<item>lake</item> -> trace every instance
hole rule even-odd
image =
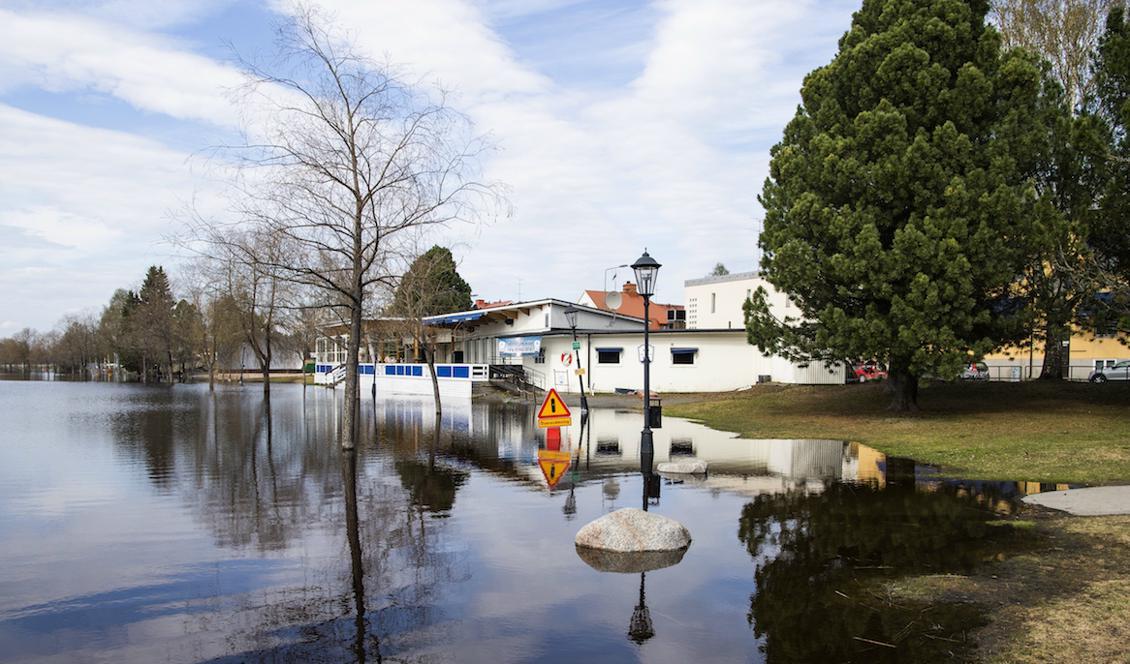
[[[429,400],[386,398],[362,401],[363,442],[354,453],[341,452],[336,437],[340,390],[277,384],[268,402],[257,386],[155,386],[0,380],[0,660],[5,662],[560,661],[922,661],[960,650],[981,617],[972,607],[895,605],[861,597],[868,582],[902,573],[967,571],[1007,546],[991,521],[1015,508],[1016,484],[948,481],[906,459],[892,459],[859,444],[831,441],[749,441],[668,416],[655,436],[655,463],[693,455],[711,463],[706,478],[642,477],[639,464],[640,413],[599,408],[564,430],[559,450],[534,423],[535,404],[448,402],[438,426]],[[614,509],[644,506],[687,525],[694,541],[677,565],[642,573],[599,572],[579,557],[572,541],[582,525]]]

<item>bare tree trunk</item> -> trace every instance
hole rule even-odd
[[[428,367],[430,371],[437,422],[442,411],[441,402],[440,389],[435,364],[435,345],[426,343],[424,345]]]
[[[357,421],[359,397],[358,371],[362,313],[360,306],[354,306],[351,311],[350,324],[351,331],[347,344],[346,372],[342,419],[343,426],[341,436],[343,449],[350,450],[354,449],[358,431]]]
[[[908,367],[908,362],[892,359],[887,384],[887,390],[891,397],[889,409],[894,412],[914,412],[918,410],[917,398],[918,394],[918,376],[912,373]]]
[[[264,396],[269,399],[270,389],[270,366],[272,359],[271,332],[269,323],[265,332],[264,352],[263,356],[260,360],[261,371],[262,375]]]

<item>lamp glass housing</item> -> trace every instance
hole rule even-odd
[[[658,269],[662,266],[645,251],[642,256],[631,266],[635,273],[638,294],[646,297],[650,297],[654,295]]]
[[[579,310],[572,306],[570,306],[563,311],[570,328],[575,329],[577,325],[577,321]]]

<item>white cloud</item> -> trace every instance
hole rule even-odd
[[[21,13],[0,9],[0,91],[23,85],[32,85],[54,91],[94,90],[123,100],[141,110],[164,114],[178,119],[202,121],[225,126],[237,125],[238,115],[229,98],[230,91],[240,85],[243,79],[237,70],[180,48],[165,38],[82,15],[53,13]]]
[[[643,50],[648,54],[641,73],[621,90],[589,89],[583,81],[547,81],[489,31],[476,7],[454,0],[419,0],[409,3],[356,3],[345,0],[322,1],[346,25],[359,26],[353,38],[373,55],[385,54],[421,73],[432,73],[461,92],[460,101],[482,130],[497,138],[501,151],[487,163],[487,174],[510,185],[516,217],[463,235],[467,248],[462,269],[476,290],[490,296],[516,297],[518,278],[523,280],[522,295],[574,296],[583,288],[599,287],[605,266],[632,261],[646,244],[667,267],[661,281],[661,296],[681,302],[682,280],[703,274],[719,259],[737,269],[753,269],[759,207],[755,199],[767,171],[768,149],[795,108],[802,75],[829,57],[855,3],[700,0],[664,0],[656,5],[658,20]],[[810,52],[827,53],[814,63]],[[513,8],[495,4],[495,13]]]
[[[19,240],[5,256],[5,266],[0,272],[0,292],[4,293],[2,306],[31,325],[46,328],[65,314],[103,306],[115,288],[135,285],[150,263],[167,262],[173,252],[162,240],[175,229],[168,212],[193,198],[205,210],[216,210],[220,204],[208,179],[192,170],[186,155],[152,141],[121,132],[86,127],[37,115],[0,103],[0,232],[6,242]]]
[[[756,199],[767,170],[768,151],[795,108],[803,75],[830,57],[857,1],[665,0],[619,17],[652,24],[615,28],[616,39],[588,42],[601,27],[599,13],[575,15],[557,44],[521,44],[521,33],[508,42],[505,26],[538,19],[540,13],[593,10],[570,0],[384,0],[324,0],[320,3],[368,54],[455,90],[452,104],[465,111],[500,147],[485,163],[487,177],[509,185],[515,216],[480,228],[456,228],[443,239],[461,241],[462,272],[484,297],[515,297],[519,278],[524,296],[576,296],[581,289],[599,287],[606,266],[632,261],[646,244],[665,267],[660,279],[660,298],[681,301],[683,279],[702,275],[718,260],[735,270],[754,268]],[[126,284],[160,246],[167,214],[201,186],[181,153],[122,132],[104,132],[0,106],[0,226],[24,238],[17,261],[0,272],[0,290],[29,289],[18,301],[42,326],[79,302],[77,291],[86,292],[86,305],[100,304],[114,286]],[[173,38],[152,30],[199,17],[206,11],[178,1],[165,21],[146,15],[133,0],[105,0],[79,9],[71,2],[44,13],[37,4],[8,3],[0,11],[0,95],[24,86],[112,95],[140,110],[225,129],[238,123],[239,113],[224,92],[241,82],[237,70],[192,52]],[[605,67],[618,70],[598,83],[552,70],[554,48],[570,66],[587,59],[589,71]],[[59,274],[82,279],[70,290]],[[283,2],[266,0],[282,12]]]
[[[78,14],[102,19],[139,28],[163,28],[193,22],[216,11],[226,5],[232,4],[238,0],[162,0],[158,3],[151,0],[54,0],[50,3],[53,11]],[[24,12],[42,10],[46,3],[42,0],[8,0],[2,3],[10,10]]]

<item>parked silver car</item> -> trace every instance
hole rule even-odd
[[[1095,383],[1104,383],[1108,381],[1130,381],[1130,360],[1124,360],[1116,363],[1112,366],[1105,367],[1094,371],[1089,375],[1089,381]]]
[[[960,377],[963,380],[989,380],[990,374],[988,366],[983,362],[975,362],[966,366]]]

